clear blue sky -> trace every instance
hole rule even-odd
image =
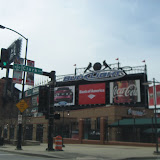
[[[79,0],[29,0],[25,1],[19,0],[0,0],[0,13],[1,25],[11,28],[19,32],[29,39],[28,48],[28,59],[34,60],[36,67],[41,68],[45,71],[55,70],[58,75],[70,74],[74,73],[74,64],[77,64],[77,67],[86,67],[90,61],[92,63],[105,61],[108,63],[116,63],[116,58],[119,58],[120,63],[124,66],[137,66],[144,65],[143,60],[146,60],[148,71],[148,78],[150,81],[153,77],[160,81],[160,72],[159,68],[160,50],[160,0]],[[18,35],[10,31],[0,29],[0,48],[6,48],[15,40],[20,37]],[[24,57],[25,47],[25,40],[23,40],[22,57]],[[0,77],[5,75],[4,71],[0,71]],[[9,76],[12,77],[12,72]]]

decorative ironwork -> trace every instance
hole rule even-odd
[[[127,66],[121,66],[121,65],[118,61],[118,63],[111,64],[107,64],[104,60],[103,63],[104,68],[101,69],[104,70],[105,70],[109,68],[110,69],[119,70],[123,70],[127,75],[134,74],[138,74],[143,73],[147,74],[147,72],[146,65],[140,66],[133,66],[135,67]],[[76,75],[76,76],[80,75],[84,75],[83,74],[88,72],[88,73],[93,71],[91,69],[92,65],[90,62],[89,65],[86,67],[79,68],[75,68],[76,72],[75,71]],[[56,81],[59,82],[63,81],[64,77],[69,76],[75,76],[75,74],[70,74],[66,75],[62,75],[56,76]]]

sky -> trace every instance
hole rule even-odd
[[[61,75],[74,74],[75,64],[77,68],[87,67],[90,61],[93,64],[97,62],[102,63],[105,59],[108,64],[117,63],[116,58],[118,58],[122,66],[142,66],[147,65],[148,76],[148,80],[152,80],[154,78],[158,81],[160,81],[160,72],[159,68],[160,54],[160,1],[158,0],[78,0],[28,0],[24,1],[20,0],[0,0],[0,25],[13,29],[28,38],[28,46],[27,59],[35,61],[35,67],[44,69],[42,70],[48,72],[55,70],[57,76]],[[0,48],[7,48],[17,39],[21,37],[18,34],[6,29],[0,29]],[[42,81],[46,81],[47,77],[35,75],[35,85]],[[24,58],[26,42],[23,38],[21,57]],[[0,78],[5,77],[5,69],[0,70]],[[12,72],[10,72],[10,77],[12,77]],[[142,62],[144,59],[146,63]]]

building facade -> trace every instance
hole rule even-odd
[[[148,88],[142,84],[147,81],[146,66],[140,67],[119,67],[119,63],[117,68],[107,64],[103,62],[102,67],[98,62],[93,66],[93,70],[90,65],[84,69],[83,74],[79,74],[77,69],[74,75],[68,75],[61,77],[57,77],[56,84],[50,86],[50,103],[48,107],[53,107],[54,111],[54,114],[60,114],[61,119],[53,119],[53,131],[54,129],[53,137],[60,135],[63,137],[64,143],[80,143],[103,144],[113,141],[138,142],[145,142],[150,143],[155,142],[155,136],[154,132],[155,126],[154,111],[148,109]],[[48,142],[48,119],[45,119],[44,113],[38,113],[39,101],[39,87],[35,87],[25,92],[25,100],[29,106],[23,114],[23,140],[34,140],[42,142]],[[12,125],[8,119],[2,127],[1,135],[7,139],[12,140],[16,140],[17,136],[17,129],[18,127],[16,117],[15,120],[15,125]]]

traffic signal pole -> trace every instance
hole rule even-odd
[[[54,88],[56,81],[55,75],[55,71],[47,72],[45,72],[43,71],[42,75],[47,76],[51,78],[51,82],[49,86],[49,91],[48,102],[49,100],[48,112],[47,114],[49,115],[48,126],[48,148],[46,150],[50,151],[54,151],[53,146],[53,132],[54,118],[53,116],[54,110],[52,114],[50,111],[50,95],[52,90],[54,93]],[[22,124],[21,122],[18,126],[19,127],[18,130],[17,149],[18,150],[22,150]],[[6,65],[8,66],[3,66],[4,69],[5,67],[7,71],[6,72],[6,77],[8,77],[8,73],[9,69],[13,69],[13,65]],[[25,74],[23,74],[23,78],[22,93],[22,100],[24,97],[24,88]],[[53,110],[54,108],[54,96],[52,102]],[[27,39],[26,48],[26,53],[27,51],[27,47],[28,41]],[[22,114],[20,111],[19,115],[22,116]],[[2,64],[0,64],[0,67],[2,67]],[[50,86],[51,84],[52,86],[52,87]],[[27,53],[26,54],[27,56]],[[25,59],[26,61],[26,58]]]
[[[21,148],[22,142],[22,131],[23,133],[22,128],[22,123],[19,124],[18,137],[17,146],[17,150],[22,150],[22,146]],[[22,86],[22,99],[24,99],[25,98],[24,93],[25,79],[25,72],[23,72],[23,77],[22,81],[23,79]],[[28,43],[28,39],[23,36],[23,39],[24,37],[26,41],[26,45],[25,58],[25,64],[26,66],[27,58],[27,51]],[[22,118],[24,117],[22,116],[23,114],[21,111],[19,115],[23,117]],[[23,138],[25,138],[24,136]]]
[[[10,28],[6,27],[2,25],[0,25],[0,28],[3,29],[7,29],[12,31],[24,38],[26,40],[26,44],[25,57],[25,64],[26,66],[27,53],[28,39],[24,36],[18,32]],[[22,149],[21,146],[21,142],[22,128],[22,124],[19,124],[18,138],[17,141],[17,150],[21,150]],[[24,85],[25,77],[25,73],[24,71],[23,78],[22,93],[22,100],[24,97]],[[8,65],[7,64],[7,69],[9,69]],[[21,115],[22,115],[21,111],[20,114]]]
[[[51,107],[50,103],[51,104],[50,98],[51,96],[51,92],[54,92],[55,80],[56,82],[55,77],[55,71],[52,71],[50,76],[52,84],[52,88],[49,84],[49,88],[48,101],[49,102],[48,105],[49,105],[48,108],[48,117],[49,115],[48,122],[48,148],[46,150],[50,151],[54,151],[53,146],[53,137],[55,136],[53,136],[54,120],[53,114],[54,113],[54,96],[52,97],[53,99],[52,103],[53,109],[53,113],[52,112]]]
[[[9,66],[7,64],[6,68],[7,66],[6,71],[6,78],[4,88],[3,94],[3,98],[5,98],[6,100],[7,95],[6,97],[7,93],[8,82],[9,70]]]

